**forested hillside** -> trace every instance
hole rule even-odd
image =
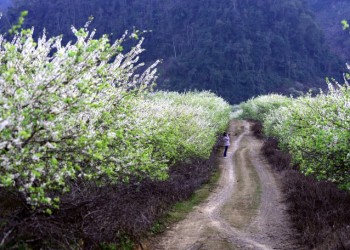
[[[0,11],[3,10],[4,10],[9,6],[10,6],[12,1],[10,0],[1,0],[0,3]]]
[[[350,20],[350,6],[349,1],[345,0],[309,0],[310,6],[315,15],[317,22],[324,31],[327,42],[335,53],[345,60],[350,61],[350,45],[349,32],[342,29],[341,20]]]
[[[143,247],[143,241],[169,228],[174,221],[168,214],[180,220],[177,210],[196,210],[200,216],[190,213],[193,223],[188,231],[180,229],[173,238],[186,244],[186,248],[224,249],[229,248],[299,249],[299,241],[310,249],[349,249],[350,201],[350,150],[348,146],[350,138],[350,86],[328,81],[328,91],[293,97],[266,93],[275,91],[297,95],[313,87],[325,87],[325,76],[342,77],[346,53],[333,54],[318,24],[324,19],[313,15],[334,4],[332,0],[318,5],[315,0],[0,0],[0,10],[5,10],[0,23],[0,249],[169,249],[169,247]],[[221,146],[222,132],[227,132],[232,142],[229,148]],[[263,137],[262,131],[271,137],[263,141],[252,136]],[[188,199],[189,206],[176,203]],[[197,189],[207,183],[204,193]],[[190,236],[190,243],[185,242],[183,235]],[[265,165],[265,157],[275,170]],[[235,121],[235,117],[252,121]],[[305,179],[296,170],[310,177]],[[229,105],[245,100],[241,105]],[[193,89],[210,91],[184,91]],[[178,244],[168,241],[172,247]]]
[[[325,87],[324,77],[328,76],[335,77],[339,76],[344,64],[331,54],[325,42],[324,35],[317,25],[306,1],[298,0],[255,0],[247,1],[225,0],[220,1],[204,0],[135,0],[131,1],[119,0],[73,0],[15,0],[13,6],[3,18],[2,23],[3,30],[7,30],[17,19],[21,10],[28,10],[29,14],[25,23],[26,27],[34,26],[38,34],[44,27],[50,35],[63,34],[66,42],[71,39],[70,25],[83,26],[91,14],[95,18],[90,28],[96,28],[101,33],[113,33],[112,37],[119,37],[126,29],[153,30],[144,35],[146,38],[144,46],[147,50],[142,59],[147,62],[163,59],[157,88],[180,91],[191,89],[209,89],[233,103],[243,101],[252,96],[275,91],[295,94],[313,87]]]

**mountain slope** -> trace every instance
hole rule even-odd
[[[310,7],[313,11],[315,13],[316,21],[324,31],[327,42],[335,53],[345,60],[350,62],[350,39],[349,32],[342,29],[341,20],[350,20],[350,6],[349,1],[345,0],[309,0]]]
[[[2,11],[7,10],[5,9],[11,5],[11,0],[0,0],[0,11]]]
[[[274,91],[289,93],[296,93],[300,90],[304,91],[311,87],[324,87],[324,77],[329,76],[337,77],[342,71],[342,63],[330,52],[323,36],[306,2],[302,0],[252,0],[248,1],[226,0],[219,1],[207,0],[134,0],[130,1],[120,0],[106,0],[102,2],[97,0],[16,0],[12,9],[6,14],[6,18],[15,22],[21,10],[29,10],[26,26],[35,26],[38,32],[45,27],[50,35],[64,34],[66,40],[71,39],[70,25],[83,26],[91,14],[95,17],[92,28],[97,28],[99,33],[113,33],[112,38],[117,38],[127,29],[153,30],[146,34],[144,61],[149,62],[159,58],[163,59],[157,88],[181,91],[190,89],[211,90],[235,104],[257,95]]]

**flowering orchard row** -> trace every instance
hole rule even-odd
[[[241,104],[242,113],[240,114],[242,118],[251,118],[263,122],[266,135],[278,138],[280,148],[289,151],[293,157],[294,163],[298,165],[303,173],[307,175],[312,175],[321,180],[328,180],[334,182],[341,188],[346,190],[350,190],[350,86],[346,83],[341,86],[337,84],[328,83],[328,93],[322,92],[314,97],[307,95],[295,99],[278,95],[270,95],[258,97]]]
[[[125,52],[122,45],[127,35],[112,43],[106,34],[99,38],[94,38],[95,31],[89,32],[87,26],[79,30],[71,27],[77,41],[62,45],[62,37],[47,38],[45,34],[35,42],[33,38],[33,30],[23,30],[9,42],[0,34],[0,188],[7,188],[19,193],[29,206],[42,209],[58,207],[60,193],[69,191],[69,186],[80,180],[94,181],[101,185],[140,178],[166,179],[169,165],[177,161],[183,161],[190,157],[208,157],[217,135],[228,123],[230,106],[220,98],[210,93],[150,93],[156,79],[156,62],[148,68],[142,68],[143,64],[138,62],[142,47],[142,38],[136,46]],[[137,33],[130,36],[137,37]]]

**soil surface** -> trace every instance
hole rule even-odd
[[[268,165],[260,154],[262,142],[254,137],[250,131],[250,124],[245,121],[233,121],[230,125],[229,131],[231,140],[227,158],[222,157],[222,151],[218,152],[218,162],[221,172],[221,176],[217,187],[207,200],[197,207],[182,221],[174,225],[147,244],[147,249],[158,250],[204,250],[247,249],[306,249],[296,243],[295,234],[291,228],[282,195],[280,191],[278,179],[274,175]]]

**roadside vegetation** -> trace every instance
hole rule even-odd
[[[311,248],[322,249],[347,249],[350,245],[348,237],[350,233],[350,217],[348,212],[350,208],[350,163],[349,158],[350,152],[349,143],[350,91],[348,83],[342,85],[328,83],[328,92],[322,92],[315,96],[309,94],[296,98],[273,95],[261,96],[250,100],[240,105],[241,109],[240,117],[245,119],[249,118],[255,120],[255,125],[251,127],[255,135],[261,138],[265,137],[262,153],[266,157],[273,168],[280,173],[286,202],[289,206],[289,212],[295,227],[299,231],[301,242]]]
[[[157,79],[156,69],[159,60],[147,67],[138,61],[143,48],[137,32],[128,34],[112,43],[107,35],[95,38],[95,31],[88,31],[89,22],[83,29],[71,28],[76,40],[64,45],[61,36],[48,38],[44,33],[37,41],[33,37],[33,30],[13,30],[14,38],[9,41],[0,34],[0,159],[0,247],[12,248],[48,246],[59,249],[72,247],[93,248],[102,244],[138,238],[168,206],[177,201],[190,196],[193,191],[209,178],[213,169],[211,153],[218,136],[228,125],[231,108],[227,102],[209,92],[176,93],[151,91]],[[137,45],[126,52],[122,44],[129,39],[138,39]]]
[[[250,118],[262,122],[264,131],[267,136],[278,139],[280,148],[291,153],[294,164],[299,166],[300,171],[306,175],[311,175],[320,180],[325,180],[330,181],[338,185],[341,189],[350,190],[350,149],[347,144],[350,138],[349,128],[350,108],[350,90],[348,84],[343,85],[333,84],[329,83],[327,93],[322,92],[316,96],[309,94],[295,99],[276,95],[263,96],[252,99],[241,105],[243,113],[241,115],[242,118]]]

